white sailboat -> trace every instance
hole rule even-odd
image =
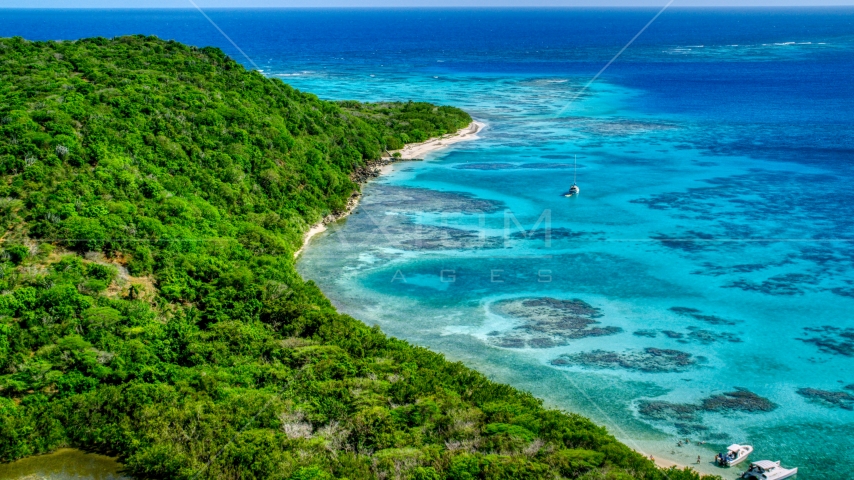
[[[798,474],[798,468],[788,469],[782,468],[779,461],[774,462],[767,460],[761,460],[750,464],[750,468],[742,474],[741,478],[748,480],[782,480]]]
[[[564,195],[566,197],[571,197],[576,195],[580,193],[580,190],[576,183],[577,171],[577,155],[575,155],[574,168],[574,177],[572,186],[569,189]]]

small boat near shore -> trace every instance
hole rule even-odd
[[[780,461],[773,462],[768,460],[763,460],[751,463],[749,469],[742,474],[740,478],[748,480],[780,480],[792,477],[798,473],[798,468],[786,469],[780,466]]]
[[[720,467],[728,467],[736,465],[744,461],[753,451],[753,447],[749,445],[732,444],[727,448],[727,452],[717,455],[716,462]]]

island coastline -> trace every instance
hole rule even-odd
[[[448,147],[459,142],[479,139],[478,134],[488,125],[481,121],[473,120],[469,125],[452,134],[448,134],[441,137],[434,137],[419,143],[406,144],[403,149],[389,151],[387,155],[366,166],[367,174],[362,174],[357,180],[358,184],[363,185],[378,177],[392,172],[395,164],[411,161],[418,161],[428,154]],[[295,260],[306,250],[312,238],[326,230],[328,225],[345,218],[351,214],[359,204],[361,197],[361,192],[355,191],[349,200],[345,209],[339,213],[331,214],[311,226],[304,236],[302,245],[294,254]],[[652,456],[648,453],[641,452],[636,449],[638,453],[650,458],[659,468],[665,469],[673,467],[683,469],[687,466],[667,459]]]
[[[425,155],[463,141],[477,140],[479,133],[487,126],[484,122],[473,120],[469,125],[452,134],[431,138],[423,142],[407,144],[400,150],[387,151],[388,155],[366,166],[356,181],[361,185],[376,177],[390,173],[394,165],[405,161],[420,160]],[[357,190],[349,199],[346,207],[343,211],[328,215],[318,222],[312,225],[304,235],[302,245],[294,254],[295,260],[304,251],[312,238],[326,230],[327,225],[347,217],[358,205],[362,194]]]
[[[4,435],[1,463],[70,446],[124,459],[123,473],[144,477],[153,472],[166,477],[201,466],[197,474],[220,477],[238,473],[261,478],[280,476],[400,475],[399,458],[424,478],[455,477],[460,472],[506,478],[527,470],[542,478],[582,474],[574,463],[580,456],[585,471],[667,480],[648,458],[635,452],[590,420],[547,409],[530,394],[499,383],[459,362],[391,336],[337,310],[318,285],[302,277],[280,247],[299,248],[308,227],[326,215],[315,231],[357,209],[363,185],[403,161],[437,160],[438,170],[453,174],[454,159],[430,153],[476,135],[484,127],[459,108],[419,102],[331,103],[243,69],[220,50],[187,46],[150,37],[128,37],[50,43],[0,39],[0,47],[21,53],[0,70],[19,117],[3,117],[4,132],[19,120],[31,126],[52,117],[50,133],[71,132],[86,142],[94,132],[107,150],[134,152],[131,160],[104,159],[60,133],[38,147],[0,137],[3,148],[24,159],[27,182],[22,189],[17,169],[3,173],[23,208],[3,246],[5,275],[1,330],[16,341],[0,360],[25,359],[48,376],[2,376]],[[126,79],[139,79],[132,87],[152,93],[139,101],[162,113],[163,122],[143,123],[85,84],[71,97],[80,80],[74,62],[54,62],[58,57],[87,58],[86,84],[124,87]],[[266,398],[261,410],[270,413],[262,443],[243,437],[246,456],[209,458],[221,439],[240,437],[243,412],[232,405],[256,406]],[[179,441],[139,412],[167,411],[171,424],[198,432]],[[365,427],[364,418],[398,418],[396,400],[430,408],[406,413],[407,422]],[[176,243],[138,242],[140,237],[185,238],[188,231],[199,233],[200,248],[172,248]],[[234,167],[248,139],[266,149],[250,170]],[[67,116],[45,116],[40,110],[67,100],[83,109]],[[432,169],[412,166],[370,188],[389,188],[403,178]],[[234,395],[207,395],[213,384],[196,381],[210,373]],[[213,103],[224,112],[256,112],[244,119],[206,117]],[[187,160],[186,176],[163,170],[163,160]],[[29,326],[29,318],[50,318],[57,336]],[[52,212],[49,231],[39,230],[42,217],[26,212],[34,206]],[[210,102],[172,103],[175,92],[188,92]],[[53,352],[84,352],[88,361],[71,364]],[[50,65],[34,72],[37,83],[19,75],[45,58]],[[320,451],[301,449],[329,436],[337,440]],[[366,391],[337,397],[340,383]],[[66,323],[52,322],[57,306],[69,312]],[[413,443],[405,440],[414,427],[428,434]],[[235,192],[252,192],[247,201],[234,205]],[[212,218],[227,226],[210,237]],[[150,371],[172,372],[168,378],[135,374]],[[362,159],[344,170],[336,159]],[[82,199],[73,206],[84,215],[74,215],[65,199]],[[160,132],[181,132],[170,145]],[[24,99],[14,89],[32,84]],[[199,420],[198,408],[209,408],[211,415]],[[159,395],[137,396],[138,389],[156,391]],[[333,380],[332,391],[314,381]],[[305,420],[316,414],[324,417],[315,425]],[[168,81],[151,82],[150,70]],[[433,425],[466,423],[451,430]],[[285,102],[269,102],[270,90]],[[90,415],[107,407],[111,416]],[[200,421],[217,427],[196,430]],[[283,220],[278,212],[300,212]],[[368,432],[356,439],[343,432]],[[478,144],[478,156],[486,151],[486,142]],[[243,462],[244,458],[264,458],[265,462]],[[390,145],[404,147],[393,153],[385,150]],[[406,144],[412,139],[430,139],[415,145]],[[313,247],[334,244],[331,237]],[[30,280],[43,272],[47,281]],[[36,109],[27,102],[43,98]],[[138,332],[151,340],[139,344]]]

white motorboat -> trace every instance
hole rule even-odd
[[[753,447],[749,445],[732,444],[727,449],[727,453],[723,454],[720,454],[715,458],[718,465],[727,467],[737,465],[746,459],[749,454],[753,452]]]
[[[780,480],[792,477],[798,473],[798,468],[788,469],[782,468],[779,461],[774,462],[767,460],[761,460],[750,464],[750,468],[742,474],[741,478],[749,480]]]

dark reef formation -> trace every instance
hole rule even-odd
[[[621,332],[622,328],[611,326],[601,327],[596,319],[602,316],[598,309],[581,300],[563,300],[546,297],[537,298],[512,299],[494,303],[491,308],[496,314],[522,321],[520,325],[507,332],[493,332],[490,339],[491,343],[497,346],[507,348],[548,348],[567,344],[572,340],[595,336],[611,335]]]
[[[854,328],[842,328],[831,326],[824,326],[820,327],[804,327],[806,338],[797,338],[797,340],[814,345],[823,353],[850,357],[854,355]]]
[[[830,407],[836,407],[847,410],[854,410],[854,397],[851,393],[840,391],[832,391],[810,388],[799,388],[796,393],[802,396],[817,403]],[[844,389],[854,389],[854,385],[847,385]]]
[[[387,229],[387,233],[395,233],[395,247],[405,250],[443,250],[462,249],[469,250],[478,248],[485,249],[503,248],[505,242],[498,236],[485,237],[474,231],[457,228],[429,225],[422,225],[407,221],[403,221],[399,226],[401,228],[395,230]]]
[[[735,333],[723,331],[712,331],[700,329],[693,327],[688,327],[689,332],[685,340],[680,340],[680,342],[687,343],[692,342],[706,344],[714,343],[720,341],[724,341],[732,343],[739,343],[743,341]]]
[[[681,250],[687,252],[695,252],[717,248],[715,244],[710,241],[715,237],[701,232],[691,231],[687,231],[679,236],[673,236],[664,234],[660,234],[651,236],[652,239],[657,240],[664,246],[673,249]]]
[[[556,366],[581,365],[586,367],[633,370],[651,373],[678,372],[686,371],[701,361],[705,361],[703,357],[694,357],[692,354],[676,350],[654,348],[650,347],[639,351],[613,352],[598,350],[573,354],[563,355],[552,361],[551,364]]]
[[[407,215],[391,215],[381,214],[374,210],[363,209],[358,211],[358,215],[351,215],[348,219],[352,231],[360,236],[355,240],[362,244],[374,244],[381,243],[396,248],[409,251],[427,250],[473,249],[503,248],[504,243],[502,238],[493,236],[482,236],[476,231],[460,228],[423,224]],[[344,237],[338,237],[343,242],[351,240]]]
[[[419,212],[458,213],[468,214],[493,213],[499,212],[507,208],[503,202],[478,198],[468,193],[462,192],[442,192],[423,188],[403,187],[387,185],[375,185],[378,194],[373,196],[372,206],[376,208],[383,208],[389,211],[413,213]]]
[[[672,421],[674,420],[691,422],[698,421],[697,414],[700,406],[689,404],[679,404],[662,401],[641,401],[638,410],[641,415],[650,419]]]
[[[735,280],[723,286],[726,288],[737,288],[746,291],[762,293],[767,295],[784,296],[802,295],[805,291],[802,285],[808,285],[817,283],[817,279],[815,276],[801,273],[791,273],[773,276],[761,282],[754,282],[743,279]]]
[[[509,236],[514,239],[523,239],[544,241],[545,240],[563,240],[580,238],[585,237],[589,237],[595,235],[604,235],[606,232],[598,231],[593,232],[583,231],[574,231],[570,229],[561,227],[545,229],[541,228],[525,232],[521,231],[515,231]]]
[[[673,339],[680,343],[686,344],[695,343],[706,344],[706,345],[722,341],[733,343],[738,343],[742,342],[741,338],[732,332],[703,330],[693,326],[689,326],[686,333],[670,330],[660,330],[644,329],[633,332],[633,335],[641,337],[656,338],[659,333],[670,339]]]
[[[502,202],[477,198],[470,195],[454,192],[440,192],[424,189],[375,184],[371,186],[378,194],[365,196],[359,208],[347,220],[354,238],[337,237],[342,241],[364,244],[382,243],[404,250],[433,250],[495,248],[504,248],[504,239],[498,236],[484,236],[478,231],[457,226],[422,223],[418,217],[421,212],[475,215],[494,213],[506,207]]]
[[[674,306],[669,309],[671,311],[680,315],[699,320],[714,325],[736,325],[738,322],[712,315],[708,315],[699,310],[694,308]]]
[[[832,288],[827,290],[837,295],[845,297],[854,298],[854,288],[850,287],[838,287]]]
[[[794,296],[823,290],[844,297],[854,296],[854,285],[846,281],[841,285],[839,280],[854,268],[854,245],[849,242],[825,242],[829,239],[846,239],[854,227],[854,216],[839,214],[850,209],[850,186],[841,178],[833,178],[823,174],[793,174],[789,172],[754,169],[748,174],[707,179],[705,186],[655,194],[631,200],[650,209],[665,211],[674,219],[687,220],[684,224],[703,225],[692,229],[676,227],[671,231],[660,232],[652,237],[665,247],[702,262],[693,274],[724,277],[723,286],[773,296]],[[699,254],[733,252],[732,258],[742,258],[752,246],[765,246],[780,250],[780,255],[735,265],[717,264],[701,258]],[[820,184],[827,195],[814,196],[796,204],[779,201],[787,196],[791,184]],[[789,266],[792,273],[772,273],[762,277],[760,272],[782,266]],[[804,232],[816,232],[805,239]],[[804,241],[788,242],[789,238]]]
[[[700,422],[704,413],[760,413],[773,411],[779,406],[765,398],[743,388],[736,387],[734,391],[713,395],[703,399],[698,403],[674,403],[656,400],[641,400],[638,405],[638,413],[647,419],[659,421],[688,424],[696,424]]]
[[[750,413],[769,412],[777,408],[777,405],[767,399],[740,387],[736,387],[735,391],[711,396],[703,400],[701,406],[701,410],[709,412],[733,412],[737,411]]]
[[[704,262],[700,264],[702,268],[691,272],[692,274],[713,276],[715,277],[736,274],[744,274],[753,273],[773,267],[778,267],[788,265],[794,263],[789,257],[782,260],[773,262],[727,265],[717,265],[710,262]]]
[[[638,330],[634,332],[633,331],[633,335],[641,337],[654,338],[656,338],[658,332],[654,330]]]

